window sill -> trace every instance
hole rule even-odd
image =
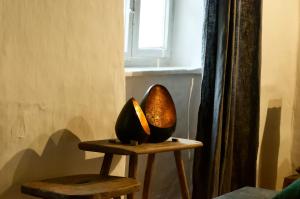
[[[148,76],[167,75],[180,75],[184,74],[197,75],[202,75],[202,71],[203,71],[202,67],[172,67],[168,66],[166,67],[125,67],[125,75],[126,77],[143,76]]]

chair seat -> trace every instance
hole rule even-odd
[[[117,197],[138,191],[140,186],[136,180],[131,178],[111,176],[101,176],[98,174],[86,174],[82,175],[78,175],[62,177],[32,182],[26,183],[21,186],[21,192],[27,194],[43,198],[52,199],[57,199],[78,198],[82,199],[109,198]]]

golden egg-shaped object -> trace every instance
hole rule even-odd
[[[175,105],[171,96],[169,92],[166,87],[161,85],[157,84],[150,87],[146,93],[142,101],[141,106],[144,112],[150,128],[151,133],[149,138],[149,142],[153,142],[155,143],[164,141],[170,137],[174,132],[176,127],[177,118],[176,117],[176,110]]]
[[[150,129],[148,125],[148,123],[144,114],[139,104],[134,98],[130,98],[124,106],[121,111],[117,119],[117,121],[115,125],[115,131],[118,138],[122,143],[129,143],[132,141],[137,141],[138,143],[142,143],[146,141],[150,134]]]

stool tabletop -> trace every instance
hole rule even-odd
[[[87,141],[79,143],[79,149],[86,151],[117,154],[122,155],[129,155],[148,154],[165,152],[196,148],[203,146],[203,142],[192,140],[180,138],[171,138],[165,142],[157,143],[145,143],[137,145],[124,144],[112,139],[103,140]]]

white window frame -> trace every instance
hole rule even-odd
[[[164,41],[165,43],[163,48],[157,48],[139,49],[138,46],[139,37],[140,5],[140,0],[129,0],[129,8],[130,8],[128,20],[129,20],[127,47],[128,48],[125,54],[125,62],[126,66],[135,66],[140,65],[146,66],[150,65],[151,66],[155,66],[166,63],[171,54],[171,38],[173,19],[173,0],[166,0],[167,6],[166,4],[165,33]]]

